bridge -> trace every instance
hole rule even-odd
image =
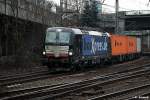
[[[119,32],[125,31],[136,30],[150,30],[150,10],[136,10],[132,11],[127,11],[119,12]],[[110,29],[110,31],[113,31],[115,27],[115,15],[114,13],[112,14],[104,14],[100,17],[102,21],[100,24],[103,28],[107,30],[108,29]]]
[[[150,10],[139,10],[137,11],[131,11],[125,12],[125,17],[124,15],[125,23],[125,30],[150,30]]]

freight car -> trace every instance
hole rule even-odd
[[[54,28],[49,28],[47,29],[43,55],[44,55],[43,63],[47,65],[51,68],[56,68],[71,69],[82,68],[84,64],[85,65],[88,66],[86,65],[100,64],[106,62],[110,62],[114,60],[119,61],[123,61],[135,58],[136,56],[140,54],[141,50],[141,46],[137,46],[139,45],[141,40],[138,38],[120,35],[112,35],[108,33],[103,33],[95,31],[82,31],[79,29],[60,27],[52,27]]]
[[[141,51],[140,47],[141,49],[141,39],[139,38],[129,36],[123,35],[112,35],[110,36],[111,42],[111,58],[114,62],[114,60],[117,61],[122,61],[131,60],[140,56]]]

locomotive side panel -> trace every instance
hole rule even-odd
[[[107,57],[109,53],[108,47],[109,43],[108,45],[109,41],[109,38],[105,36],[99,36],[87,35],[83,35],[82,38],[82,56],[99,56],[101,58],[106,58]]]

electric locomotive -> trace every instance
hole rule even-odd
[[[46,35],[44,47],[44,53],[43,51],[44,58],[43,62],[51,68],[57,68],[57,65],[60,69],[60,67],[67,68],[71,69],[77,67],[83,67],[83,65],[92,65],[97,63],[99,64],[108,58],[109,58],[110,54],[109,44],[108,44],[110,40],[109,39],[107,36],[102,36],[102,33],[95,31],[85,31],[78,29],[72,28],[58,27],[54,27],[52,28],[48,28],[46,32]]]
[[[43,55],[44,56],[43,63],[49,66],[50,67],[54,67],[58,66],[58,67],[60,66],[67,67],[73,64],[74,62],[73,63],[73,58],[75,55],[75,53],[73,49],[75,49],[75,44],[74,46],[75,40],[75,36],[78,34],[83,34],[80,29],[71,28],[59,27],[54,27],[52,28],[48,28],[46,32],[45,41]]]

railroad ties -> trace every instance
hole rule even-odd
[[[29,75],[30,74],[23,76],[18,76],[11,79],[11,77],[9,78],[5,78],[8,80],[6,81],[3,79],[0,80],[1,84],[0,99],[3,100],[13,99],[14,100],[30,99],[35,100],[68,100],[108,100],[131,99],[138,98],[150,93],[150,79],[149,81],[150,73],[150,62],[149,58],[141,58],[137,60],[115,65],[102,67],[101,65],[101,68],[92,69],[85,71],[75,72],[73,73],[71,72],[55,74],[51,74],[45,71],[45,72],[40,71],[38,76],[36,72]],[[21,81],[16,81],[19,80]],[[24,81],[27,80],[29,81]],[[147,97],[149,96],[144,96]]]

